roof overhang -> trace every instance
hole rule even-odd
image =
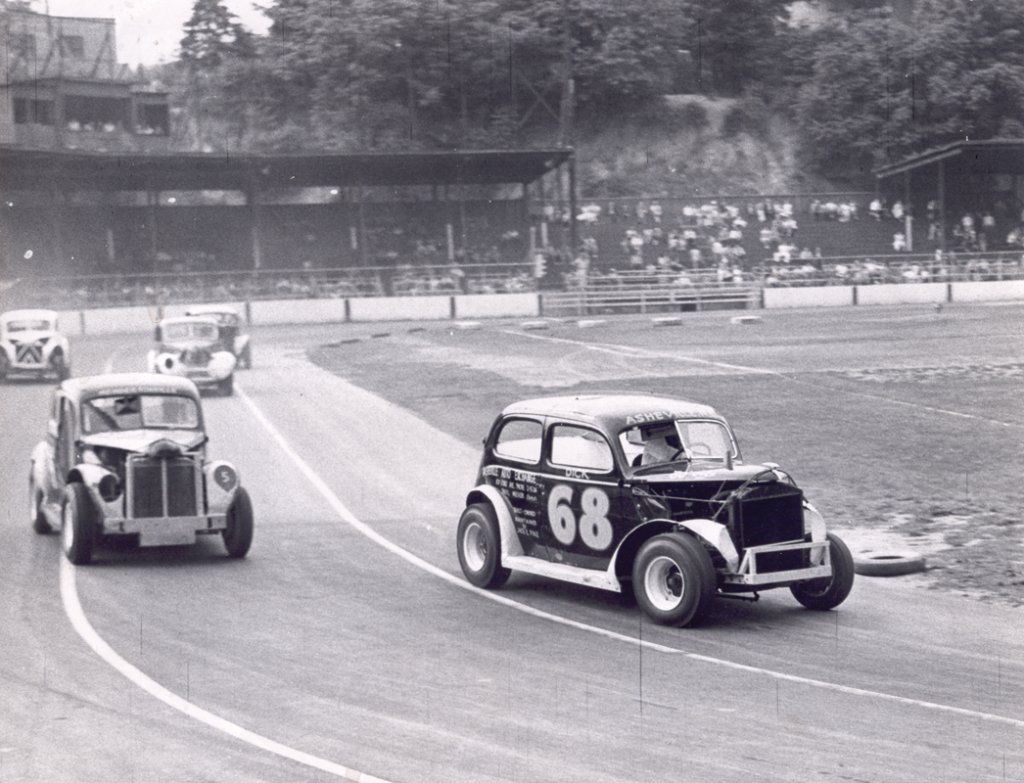
[[[329,186],[394,186],[452,184],[465,185],[531,183],[573,158],[571,148],[531,150],[385,153],[302,153],[273,155],[222,153],[121,154],[74,151],[42,151],[0,146],[0,190],[77,190],[141,191],[148,190],[233,190]]]
[[[881,180],[943,162],[951,166],[969,168],[972,172],[1012,174],[1024,174],[1024,140],[1000,139],[957,142],[913,155],[895,163],[875,169],[876,178]]]

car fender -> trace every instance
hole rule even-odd
[[[648,539],[659,534],[679,531],[682,528],[710,546],[722,556],[731,571],[737,571],[741,560],[726,526],[709,519],[698,518],[679,521],[662,518],[654,518],[630,531],[619,545],[613,557],[613,571],[617,574],[627,575],[631,572],[633,558],[643,543]]]
[[[237,489],[241,486],[240,475],[238,471],[232,463],[222,460],[215,460],[205,464],[203,470],[205,481],[208,507],[207,514],[221,514],[226,513],[234,499]]]
[[[809,533],[811,537],[811,541],[818,542],[823,542],[826,540],[827,526],[823,517],[812,504],[804,500],[803,504],[805,533]]]
[[[517,534],[511,510],[504,496],[493,486],[484,484],[476,487],[467,495],[466,506],[481,502],[489,503],[493,509],[499,525],[501,540],[501,549],[502,557],[523,555],[522,547]]]
[[[237,362],[235,355],[229,351],[218,351],[213,353],[208,364],[208,370],[213,377],[220,379],[224,379],[230,376],[234,372]]]
[[[70,363],[70,356],[69,347],[67,339],[60,335],[53,334],[44,345],[43,358],[44,363],[49,364],[54,353],[59,350],[63,354],[65,364]]]
[[[36,487],[42,490],[47,500],[52,500],[55,491],[58,487],[53,475],[53,462],[49,444],[44,440],[37,443],[31,452],[30,461],[30,474]]]

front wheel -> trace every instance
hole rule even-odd
[[[234,558],[241,558],[245,557],[251,546],[254,530],[254,516],[250,498],[246,490],[240,487],[236,492],[235,497],[227,513],[226,527],[222,534],[223,541],[229,557]]]
[[[489,504],[475,504],[466,508],[459,521],[457,533],[457,546],[459,562],[466,578],[473,585],[483,588],[497,588],[504,584],[510,576],[510,570],[501,566],[500,537],[500,530],[493,510]]]
[[[632,574],[633,588],[638,604],[651,619],[662,625],[685,626],[699,622],[708,612],[716,590],[714,567],[706,550],[693,537],[683,534],[666,534],[653,537],[641,547],[634,562]]]
[[[843,541],[832,533],[827,533],[830,551],[830,558],[833,572],[831,577],[799,583],[791,586],[790,591],[799,603],[809,609],[824,611],[832,609],[839,605],[848,597],[853,585],[855,572],[853,558],[848,548]]]
[[[66,486],[62,512],[62,547],[65,555],[70,562],[76,565],[88,564],[91,560],[97,536],[96,512],[85,485],[76,482]]]

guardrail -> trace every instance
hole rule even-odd
[[[716,285],[680,287],[670,286],[633,287],[625,286],[614,289],[600,287],[561,292],[545,292],[541,298],[542,315],[556,317],[625,313],[694,312],[718,309],[745,309],[759,307],[761,303],[761,290],[760,286],[723,284]]]

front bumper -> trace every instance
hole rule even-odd
[[[760,587],[785,585],[815,579],[832,577],[832,571],[829,544],[827,540],[818,541],[760,545],[747,548],[736,572],[724,574],[722,584],[731,586]],[[803,559],[806,564],[796,568],[787,568],[780,570],[766,570],[771,568],[768,561],[774,556],[801,552],[807,552]]]
[[[194,544],[198,535],[222,532],[226,527],[226,514],[212,514],[203,516],[133,518],[108,518],[103,521],[103,535],[138,535],[140,547]]]

